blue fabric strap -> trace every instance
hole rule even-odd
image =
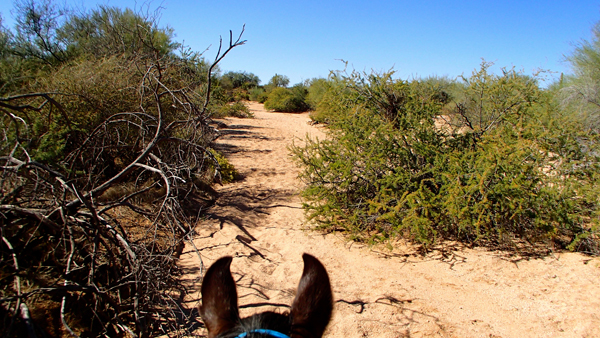
[[[272,337],[279,338],[290,338],[290,337],[282,333],[276,331],[265,329],[256,329],[248,332],[244,332],[234,338],[242,338],[246,337],[249,333],[258,333],[268,335]]]

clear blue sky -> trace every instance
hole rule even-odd
[[[513,66],[529,74],[540,68],[559,73],[570,73],[569,64],[564,62],[564,56],[572,52],[574,43],[591,39],[591,29],[600,19],[600,2],[583,0],[559,1],[484,1],[414,1],[337,1],[319,0],[287,1],[166,0],[149,2],[150,9],[162,7],[161,26],[170,25],[175,31],[177,41],[184,42],[194,50],[201,51],[212,45],[205,55],[209,60],[214,57],[220,36],[227,38],[231,29],[236,37],[245,23],[247,44],[234,50],[221,64],[221,70],[246,71],[258,75],[264,85],[276,73],[288,76],[292,84],[315,77],[326,77],[330,70],[343,69],[342,58],[354,69],[384,71],[393,67],[397,78],[407,79],[416,77],[469,75],[483,60],[495,62],[496,68]],[[67,0],[69,4],[89,9],[101,4],[139,9],[144,7],[143,2],[103,0],[99,1]],[[12,0],[0,1],[0,9],[6,26],[11,27],[14,22],[11,17]]]

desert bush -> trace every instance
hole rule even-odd
[[[296,85],[295,87],[289,88],[278,87],[274,89],[268,94],[268,98],[265,102],[265,109],[283,112],[301,112],[306,111],[310,108],[306,101],[307,89],[302,85]]]
[[[129,59],[143,57],[150,57],[154,52],[159,58],[173,53],[173,52],[182,46],[173,40],[173,31],[170,27],[159,28],[154,18],[139,15],[132,10],[106,6],[99,7],[78,15],[70,15],[66,21],[57,31],[57,39],[66,45],[65,51],[72,58],[76,58],[83,54],[99,58],[116,55]],[[145,37],[140,40],[140,36]]]
[[[255,75],[251,73],[240,71],[239,72],[229,71],[221,76],[222,86],[228,89],[232,89],[241,88],[247,90],[257,87],[260,83],[260,79]]]
[[[306,101],[310,107],[312,111],[316,110],[320,102],[322,101],[325,94],[327,92],[329,83],[328,83],[327,79],[321,78],[316,78],[311,80],[307,82],[308,92],[306,97]]]
[[[264,103],[267,99],[268,98],[268,94],[263,87],[257,87],[256,88],[252,88],[249,92],[249,99],[253,101],[256,101],[260,103]]]
[[[238,176],[238,172],[236,168],[220,153],[214,149],[210,149],[210,150],[214,157],[217,161],[218,167],[214,165],[211,169],[216,173],[217,168],[220,173],[222,183],[230,183],[236,180]]]
[[[223,106],[221,110],[226,112],[231,103],[235,103],[244,100],[250,100],[250,91],[256,88],[260,81],[258,77],[252,73],[242,72],[234,72],[230,71],[221,76],[215,81],[213,89],[215,92],[213,96],[214,97],[213,104]]]
[[[214,201],[213,183],[228,179],[234,174],[230,165],[209,149],[218,134],[210,123],[211,78],[217,63],[231,50],[245,41],[231,40],[211,65],[207,65],[197,53],[187,52],[177,55],[170,52],[170,32],[159,29],[154,19],[116,10],[117,16],[99,16],[111,22],[95,21],[89,25],[114,28],[120,37],[133,38],[134,53],[106,54],[112,48],[75,43],[62,44],[67,38],[43,50],[41,41],[13,38],[0,60],[2,69],[18,63],[20,72],[4,73],[0,104],[0,124],[2,141],[0,145],[0,226],[2,230],[0,248],[1,330],[8,336],[25,332],[28,324],[41,335],[62,336],[144,336],[189,334],[191,318],[172,296],[182,291],[176,259],[182,250],[184,241],[191,236],[201,210]],[[113,31],[94,29],[91,38],[111,42]],[[54,39],[62,26],[51,24],[52,32],[40,38]],[[36,1],[22,1],[30,8],[22,13],[35,15]],[[79,17],[85,22],[89,17],[84,13]]]
[[[577,122],[566,119],[539,88],[534,80],[509,69],[497,76],[488,72],[489,64],[484,63],[479,71],[465,79],[461,99],[453,102],[447,87],[430,80],[410,82],[392,79],[390,74],[362,74],[338,75],[324,96],[318,110],[331,125],[327,140],[308,140],[305,146],[292,148],[296,158],[305,167],[302,176],[308,186],[303,192],[309,217],[326,229],[344,229],[357,239],[380,239],[400,235],[427,246],[441,239],[453,239],[475,244],[513,246],[526,241],[572,247],[585,237],[588,249],[593,246],[589,238],[597,238],[598,191],[596,185],[597,162],[594,135],[578,134]],[[580,144],[581,139],[587,139],[585,147]]]
[[[415,110],[407,108],[421,105],[421,99],[411,91],[411,84],[403,81],[392,81],[391,74],[373,75],[366,78],[356,72],[346,77],[338,77],[323,99],[321,107],[329,117],[331,135],[327,140],[317,141],[309,140],[306,147],[294,149],[296,156],[306,167],[302,177],[309,183],[303,195],[308,199],[307,208],[310,216],[333,226],[347,228],[356,235],[373,230],[380,231],[378,217],[370,213],[370,205],[377,197],[384,184],[396,189],[414,190],[427,175],[427,163],[433,161],[437,143],[442,142],[440,137],[432,127],[436,104],[432,103],[422,109]],[[380,107],[390,104],[389,98],[397,105],[392,109],[398,113],[392,120],[380,111]],[[378,96],[363,95],[367,92],[373,92],[376,87]],[[421,139],[431,140],[431,145],[424,143]]]
[[[358,98],[357,93],[349,89],[346,85],[346,80],[342,78],[339,73],[332,73],[327,80],[326,90],[324,90],[319,101],[310,113],[310,116],[313,121],[320,123],[332,123],[336,120],[338,115],[344,116],[346,112],[347,106],[352,104],[351,101]],[[319,88],[318,83],[316,88]],[[320,90],[315,91],[320,92]]]
[[[250,118],[254,117],[253,113],[249,109],[243,102],[238,101],[231,104],[221,105],[215,108],[216,110],[212,115],[213,118],[221,118],[229,116],[233,117],[246,118]]]

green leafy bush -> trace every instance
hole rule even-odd
[[[314,111],[322,100],[329,87],[329,83],[327,79],[321,78],[317,78],[309,81],[308,84],[308,92],[306,98],[307,103],[310,107],[310,109]]]
[[[307,93],[307,89],[300,85],[301,86],[295,86],[291,89],[280,87],[275,88],[268,94],[268,98],[265,102],[265,109],[283,112],[300,112],[307,111],[309,107],[305,100]]]
[[[587,128],[598,132],[600,128],[600,27],[600,21],[592,29],[593,36],[591,41],[584,40],[576,44],[573,52],[566,57],[570,64],[573,74],[565,76],[561,76],[556,93],[562,107],[569,110],[574,115],[584,121]]]
[[[507,69],[499,76],[488,73],[489,64],[484,63],[480,70],[464,81],[462,96],[452,104],[447,86],[431,80],[406,82],[392,79],[390,74],[353,74],[334,77],[317,110],[331,125],[327,140],[307,140],[305,146],[292,148],[296,158],[304,167],[302,177],[308,185],[303,193],[309,217],[328,230],[342,229],[350,232],[354,238],[369,239],[403,236],[428,246],[440,239],[455,239],[470,243],[490,245],[516,245],[524,241],[548,243],[552,241],[563,246],[579,244],[579,249],[588,250],[598,243],[598,178],[597,136],[583,133],[576,123],[560,112],[533,79]],[[579,238],[585,239],[585,245],[581,245]]]
[[[318,92],[320,98],[317,103],[313,100],[313,109],[310,113],[310,118],[314,121],[320,123],[333,123],[338,115],[342,116],[346,115],[347,107],[353,105],[352,100],[358,99],[358,94],[346,87],[346,80],[340,78],[339,74],[333,73],[327,81],[326,89],[322,92],[317,88],[321,87],[317,84],[312,95],[310,93],[312,89],[309,89],[309,103],[312,97],[317,96],[315,92]]]
[[[231,71],[224,74],[217,79],[216,80],[214,89],[220,105],[228,105],[229,103],[236,102],[243,100],[250,100],[250,91],[258,88],[259,78],[255,74],[244,72],[233,72]]]
[[[218,110],[211,116],[215,118],[220,118],[228,116],[234,117],[245,118],[250,118],[254,117],[253,113],[249,109],[243,102],[238,101],[231,104],[221,105],[215,108]]]
[[[252,88],[249,92],[249,99],[253,101],[256,101],[260,103],[264,103],[268,98],[268,93],[264,90],[266,89],[259,87],[255,87],[257,88]]]
[[[211,154],[215,157],[220,168],[219,172],[220,174],[222,184],[223,183],[230,183],[236,180],[238,176],[238,172],[234,166],[220,153],[214,149],[210,149]],[[215,170],[214,168],[213,166],[213,170]]]

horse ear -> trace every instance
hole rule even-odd
[[[304,266],[304,270],[298,286],[297,294],[292,304],[291,311],[291,318],[292,322],[291,333],[291,338],[310,337],[321,337],[331,317],[333,306],[333,298],[329,278],[325,268],[316,258],[308,254],[303,254]]]
[[[200,315],[208,330],[208,337],[212,338],[218,335],[234,328],[240,321],[238,309],[236,286],[230,271],[231,257],[222,257],[210,266],[204,277],[201,288],[202,300],[202,305],[200,309]]]

